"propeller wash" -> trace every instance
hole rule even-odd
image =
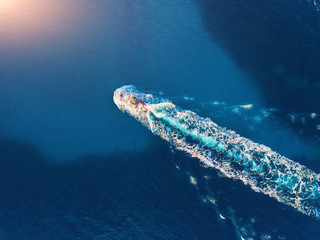
[[[307,215],[320,219],[320,174],[317,174],[308,168],[285,157],[265,146],[254,142],[246,138],[242,137],[233,131],[222,128],[208,118],[203,118],[191,111],[181,109],[166,99],[148,94],[138,91],[135,87],[131,86],[124,86],[116,90],[113,97],[115,103],[121,111],[126,112],[138,120],[155,134],[168,141],[177,149],[188,153],[193,157],[197,158],[208,167],[212,167],[218,169],[229,178],[238,179],[251,187],[254,191],[263,193],[297,209],[299,211]]]

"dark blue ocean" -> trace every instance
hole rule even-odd
[[[57,0],[53,2],[30,0],[29,4],[16,2],[7,7],[6,0],[0,1],[0,240],[153,240],[194,240],[237,239],[320,240],[320,221],[261,193],[256,192],[242,182],[226,177],[216,169],[207,167],[197,159],[177,150],[143,126],[132,117],[121,112],[113,102],[113,92],[119,87],[132,84],[143,90],[166,97],[176,104],[237,132],[242,136],[262,144],[320,174],[320,13],[318,1],[298,0],[263,1],[251,0],[173,0],[169,1],[151,0]]]

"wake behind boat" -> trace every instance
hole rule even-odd
[[[167,141],[177,149],[185,152],[198,159],[208,167],[212,167],[218,169],[227,177],[240,180],[251,187],[254,191],[263,193],[297,209],[299,211],[320,220],[320,175],[308,168],[283,156],[264,145],[252,141],[235,133],[235,132],[219,126],[208,118],[202,118],[192,111],[182,109],[176,106],[170,101],[159,96],[151,96],[138,90],[133,86],[123,86],[115,91],[114,96],[114,101],[121,111],[129,113],[154,133]]]

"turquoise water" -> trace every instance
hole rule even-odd
[[[227,177],[241,180],[245,185],[249,185],[254,191],[263,193],[293,207],[303,213],[318,219],[320,212],[320,176],[306,167],[283,156],[264,145],[256,143],[246,138],[242,137],[233,131],[221,127],[208,118],[202,118],[195,113],[189,110],[183,110],[168,100],[157,96],[151,96],[146,93],[140,91],[130,84],[117,89],[114,94],[114,101],[120,110],[127,113],[138,120],[155,134],[167,141],[178,150],[188,153],[191,156],[199,159],[206,167],[215,168],[219,170]],[[142,113],[133,108],[124,101],[121,101],[120,96],[125,93],[129,95],[132,94],[147,103],[148,111]],[[243,105],[242,108],[249,109],[249,105]],[[196,180],[191,182],[196,185]]]
[[[114,90],[121,86],[131,84],[143,90],[169,99],[174,103],[203,117],[208,117],[221,126],[235,131],[244,137],[265,145],[284,156],[306,166],[319,174],[319,101],[317,97],[319,73],[318,42],[319,13],[313,2],[304,0],[264,3],[248,0],[239,2],[187,1],[124,0],[88,1],[59,0],[59,15],[47,19],[45,30],[33,31],[26,37],[24,32],[16,32],[14,42],[4,29],[0,30],[0,178],[1,203],[0,216],[0,238],[12,240],[35,239],[242,239],[320,239],[319,222],[265,195],[255,192],[241,182],[227,178],[216,169],[205,167],[202,162],[180,151],[151,133],[139,123],[117,109],[112,98]]]

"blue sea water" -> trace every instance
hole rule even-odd
[[[237,132],[241,135],[263,144],[319,173],[319,83],[319,37],[320,14],[317,10],[317,3],[305,0],[261,2],[257,1],[125,0],[87,1],[59,0],[60,5],[67,3],[78,10],[71,24],[67,21],[53,29],[48,28],[30,40],[21,34],[13,41],[0,30],[0,168],[0,238],[9,240],[32,239],[287,239],[320,239],[319,222],[262,194],[255,192],[240,182],[225,177],[217,170],[203,167],[200,161],[176,150],[128,116],[120,112],[114,104],[112,98],[114,89],[126,84],[132,84],[149,91],[167,96],[174,102]],[[240,106],[251,104],[256,107],[251,109]]]

